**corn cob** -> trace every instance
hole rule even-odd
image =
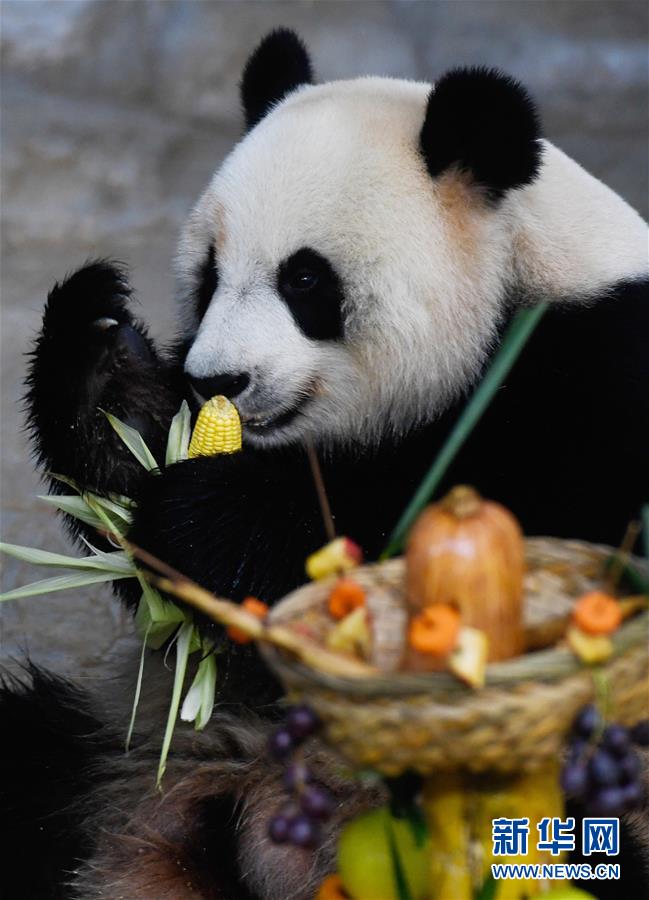
[[[224,396],[217,395],[206,402],[201,409],[192,435],[188,452],[189,458],[238,452],[241,448],[242,441],[241,432],[241,422],[237,411],[233,404]]]

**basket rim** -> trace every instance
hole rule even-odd
[[[293,683],[328,689],[338,692],[368,697],[385,696],[407,696],[425,693],[430,696],[463,695],[474,694],[475,690],[447,672],[408,672],[384,673],[365,676],[336,676],[317,671],[289,657],[271,645],[261,645],[260,649],[267,664],[281,677]],[[567,646],[556,646],[530,652],[520,657],[488,664],[483,690],[490,688],[511,688],[517,685],[538,682],[553,682],[560,679],[589,672],[593,667],[583,663]],[[624,623],[612,636],[613,653],[603,666],[605,668],[626,652],[640,646],[643,641],[649,652],[649,610],[645,610]],[[575,545],[608,554],[616,551],[612,548],[583,541],[535,537],[525,539],[532,542],[546,540]],[[308,583],[291,592],[271,610],[270,620],[281,621],[290,601],[302,594]],[[366,571],[402,564],[402,556],[387,561],[370,563],[363,566]],[[633,561],[641,570],[649,571],[647,561],[634,556]]]
[[[275,647],[266,645],[261,648],[264,657],[271,669],[280,675],[287,674],[293,683],[299,682],[348,694],[370,697],[379,695],[392,696],[407,696],[425,693],[431,696],[475,694],[475,690],[447,672],[399,672],[379,675],[350,677],[335,676],[313,670],[302,664],[289,658]],[[595,667],[584,664],[570,649],[562,647],[536,651],[514,659],[488,664],[483,690],[491,688],[510,688],[518,684],[538,682],[552,682],[574,675],[587,673]],[[614,651],[603,667],[608,666],[627,651],[641,645],[643,638],[646,645],[649,634],[649,610],[638,615],[621,627],[612,638]]]

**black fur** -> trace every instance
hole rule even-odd
[[[425,119],[420,135],[420,148],[430,174],[434,178],[453,167],[469,173],[477,184],[483,187],[494,201],[510,190],[531,183],[538,173],[541,161],[540,124],[536,109],[526,90],[515,80],[496,70],[477,67],[452,69],[438,80],[429,96]]]
[[[343,312],[344,294],[341,280],[328,260],[311,248],[303,247],[280,265],[277,278],[278,291],[285,301],[297,324],[306,336],[315,340],[334,340],[343,338]]]
[[[307,50],[301,40],[292,30],[282,28],[273,31],[263,39],[246,64],[241,83],[241,98],[245,116],[246,130],[250,130],[278,103],[290,92],[303,85],[313,83],[312,67]]]
[[[81,819],[93,808],[88,796],[99,787],[101,775],[89,772],[92,762],[111,746],[111,740],[102,727],[85,693],[67,681],[29,664],[27,681],[7,677],[0,682],[0,706],[2,726],[0,745],[0,808],[4,825],[1,842],[0,891],[5,900],[41,899],[60,900],[68,895],[62,883],[68,879],[80,861],[90,855],[95,842]]]

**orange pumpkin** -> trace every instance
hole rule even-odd
[[[513,515],[501,505],[484,499],[471,487],[458,486],[439,502],[425,509],[413,527],[409,536],[406,557],[407,599],[412,616],[432,604],[441,603],[456,607],[461,615],[462,624],[483,631],[488,639],[488,661],[507,659],[520,654],[523,649],[522,600],[524,565],[524,547],[521,529]]]

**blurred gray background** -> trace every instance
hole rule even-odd
[[[246,57],[266,31],[281,24],[296,27],[309,45],[320,81],[373,73],[431,81],[456,64],[481,63],[504,68],[527,84],[541,106],[547,136],[647,216],[648,7],[645,0],[401,0],[353,2],[204,2],[197,0],[5,0],[1,3],[2,27],[2,315],[1,446],[2,539],[63,552],[70,548],[53,513],[35,499],[43,491],[30,461],[19,407],[26,353],[38,325],[48,286],[92,255],[109,255],[128,262],[144,316],[157,336],[169,336],[173,328],[172,256],[180,223],[213,171],[241,132],[237,85]],[[92,679],[93,664],[116,650],[130,627],[107,591],[93,589],[3,604],[0,610],[0,655],[6,660],[26,652],[60,671]],[[7,589],[53,573],[4,559],[3,586]]]

